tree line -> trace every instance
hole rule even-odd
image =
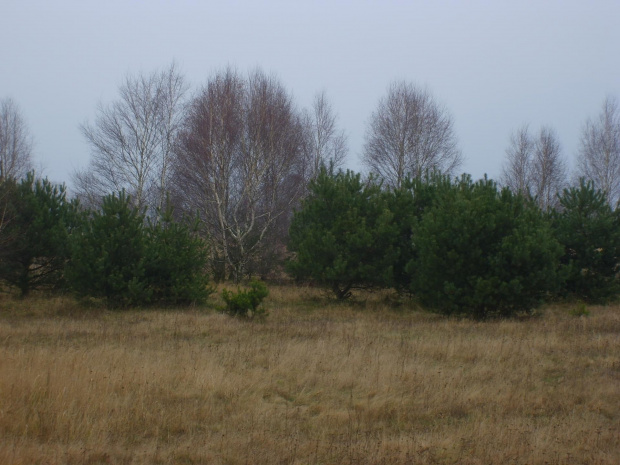
[[[364,181],[359,173],[328,170],[324,168],[310,183],[310,192],[293,218],[290,230],[289,250],[294,254],[287,267],[297,280],[311,280],[331,289],[338,299],[347,299],[354,289],[393,288],[415,297],[423,306],[448,314],[465,314],[481,318],[492,316],[512,316],[521,312],[529,312],[548,299],[569,298],[590,302],[605,302],[617,297],[620,290],[620,209],[612,210],[603,192],[595,188],[593,182],[582,179],[578,187],[565,188],[560,196],[558,209],[542,210],[535,199],[498,185],[490,179],[472,180],[470,176],[452,177],[436,172],[402,180],[401,187],[385,189],[373,177]]]
[[[321,165],[329,162],[341,167],[346,155],[346,138],[343,131],[338,129],[335,115],[324,93],[317,94],[311,110],[303,112],[297,108],[290,94],[276,78],[256,70],[244,75],[230,68],[217,72],[191,98],[186,98],[188,85],[173,65],[166,71],[145,76],[127,77],[121,88],[121,99],[109,106],[100,106],[95,124],[85,123],[81,129],[92,150],[91,165],[74,176],[77,195],[83,204],[96,208],[107,193],[125,190],[138,208],[147,208],[147,215],[155,214],[167,194],[178,216],[199,214],[200,234],[210,242],[209,259],[213,275],[217,280],[232,279],[237,282],[252,274],[266,275],[284,255],[287,231],[293,209],[305,193],[307,184]]]
[[[529,312],[545,300],[568,297],[586,302],[606,302],[616,298],[620,290],[618,271],[620,259],[620,209],[612,210],[603,191],[583,179],[578,187],[565,188],[558,200],[558,209],[543,210],[534,199],[485,178],[474,182],[470,176],[453,177],[436,172],[405,178],[400,187],[384,188],[382,182],[372,177],[364,180],[359,173],[323,167],[309,183],[308,192],[293,215],[289,231],[287,270],[294,279],[328,287],[338,299],[347,299],[355,289],[394,288],[413,297],[424,306],[447,314],[464,314],[480,318]],[[68,200],[64,186],[51,184],[47,179],[36,179],[32,172],[19,182],[11,179],[0,184],[3,209],[0,249],[0,280],[26,296],[33,289],[69,290],[82,299],[102,299],[110,306],[184,305],[204,302],[213,290],[209,285],[213,275],[207,266],[211,244],[199,235],[199,217],[174,220],[171,203],[151,217],[137,207],[124,191],[107,195],[98,209],[83,209],[76,199]]]
[[[309,200],[319,196],[316,183],[329,172],[332,180],[359,176],[358,183],[400,200],[381,200],[391,205],[387,210],[379,205],[361,207],[348,219],[338,218],[349,226],[341,233],[362,240],[365,224],[390,223],[402,238],[411,233],[411,217],[421,222],[419,198],[410,205],[403,199],[431,195],[410,187],[416,183],[432,186],[450,184],[455,192],[495,192],[500,198],[505,188],[514,197],[534,204],[548,217],[566,210],[560,199],[573,189],[601,192],[605,203],[613,213],[620,197],[620,114],[615,98],[608,97],[598,118],[588,120],[584,126],[576,173],[570,182],[558,138],[551,127],[543,127],[535,134],[526,125],[516,131],[510,141],[499,186],[486,179],[477,183],[454,177],[463,162],[450,113],[426,90],[407,82],[393,82],[369,119],[362,159],[370,177],[338,172],[347,157],[347,138],[324,91],[317,94],[310,109],[299,109],[287,89],[274,77],[258,69],[244,75],[229,67],[213,74],[201,88],[191,94],[186,80],[175,66],[149,74],[128,75],[119,87],[119,99],[109,104],[99,104],[95,121],[82,124],[81,130],[92,151],[88,167],[73,174],[75,194],[69,202],[64,188],[26,174],[31,170],[32,143],[17,105],[9,99],[2,100],[0,116],[0,180],[3,185],[3,210],[0,243],[10,243],[10,212],[9,199],[14,197],[21,179],[36,195],[36,188],[56,190],[70,208],[92,219],[102,212],[111,195],[136,211],[146,229],[165,223],[191,225],[189,236],[202,240],[209,274],[214,280],[236,280],[274,274],[290,256],[296,224],[293,219],[305,215]],[[406,269],[411,257],[393,243],[385,250],[375,242],[363,252],[370,258],[377,255],[388,261],[392,253],[391,278],[408,275]],[[333,207],[330,214],[337,216],[359,201],[352,197]],[[396,282],[391,284],[410,291],[411,285]],[[344,285],[337,293],[342,297],[351,292]],[[364,209],[375,212],[372,221]]]

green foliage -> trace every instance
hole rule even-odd
[[[69,233],[78,221],[78,209],[77,202],[67,200],[64,185],[54,185],[46,179],[35,179],[34,172],[30,173],[18,183],[13,180],[5,180],[0,187],[0,199],[2,211],[0,234],[0,279],[19,289],[22,295],[28,294],[31,290],[39,288],[58,288],[62,286],[64,265],[69,253]]]
[[[242,290],[238,289],[236,293],[225,290],[222,291],[222,297],[226,304],[222,311],[230,315],[246,318],[252,318],[266,315],[266,310],[261,305],[262,301],[268,296],[268,291],[264,283],[257,281],[251,281],[249,290]]]
[[[92,213],[91,217],[74,236],[72,257],[67,270],[67,275],[72,287],[78,296],[104,298],[108,305],[115,307],[142,306],[152,304],[187,304],[204,301],[211,291],[207,286],[207,279],[204,269],[207,253],[203,242],[193,234],[187,226],[171,221],[171,211],[166,212],[161,222],[145,226],[144,215],[131,205],[130,199],[123,190],[118,196],[114,194],[104,198],[101,210]]]
[[[582,179],[579,186],[564,190],[560,199],[562,210],[554,215],[553,220],[556,237],[565,249],[561,261],[569,268],[569,274],[563,289],[566,294],[591,302],[605,302],[615,297],[620,291],[620,283],[618,277],[620,258],[620,211],[612,211],[603,192],[596,189],[591,181],[586,182]]]
[[[150,225],[146,232],[146,249],[144,261],[145,278],[151,291],[151,301],[167,305],[186,305],[204,302],[213,291],[209,286],[209,280],[204,268],[208,258],[208,247],[198,236],[196,232],[197,226],[196,222],[191,228],[186,222],[182,223],[172,221],[172,208],[167,208],[159,222]]]
[[[396,231],[393,247],[397,251],[393,265],[393,276],[392,285],[400,292],[410,291],[410,275],[407,271],[407,265],[416,258],[413,237],[413,231],[424,215],[434,204],[437,198],[445,191],[452,187],[450,177],[437,173],[427,173],[425,176],[405,179],[401,187],[384,193],[388,207],[393,215]]]
[[[520,196],[511,193],[508,189],[498,190],[494,182],[486,179],[473,183],[469,177],[464,176],[449,189],[443,189],[433,205],[423,216],[413,233],[415,256],[407,268],[411,276],[411,290],[423,305],[446,314],[464,314],[479,318],[494,316],[510,316],[522,311],[531,311],[548,292],[555,290],[560,278],[557,271],[561,248],[553,236],[550,227],[538,209]]]
[[[620,211],[612,211],[601,192],[595,191],[591,183],[582,182],[580,187],[566,190],[561,199],[562,211],[545,215],[532,201],[507,189],[499,189],[493,181],[485,179],[475,182],[465,175],[456,181],[437,173],[405,181],[400,188],[384,191],[371,181],[363,184],[358,173],[335,173],[322,169],[319,175],[310,185],[310,194],[294,216],[290,230],[289,250],[295,254],[288,268],[297,279],[311,279],[330,287],[339,299],[349,297],[353,288],[394,286],[399,291],[408,290],[425,306],[446,314],[459,314],[482,318],[497,316],[506,317],[531,310],[560,290],[588,301],[608,300],[619,293],[620,233]]]
[[[145,279],[144,258],[146,247],[146,236],[144,232],[144,215],[130,205],[130,197],[123,191],[118,196],[114,194],[104,198],[101,210],[93,212],[90,218],[74,235],[72,255],[67,271],[67,276],[74,291],[81,297],[104,298],[110,306],[119,307],[143,304],[150,301],[153,292],[148,287]]]
[[[303,201],[301,209],[295,212],[289,232],[289,250],[295,253],[295,258],[288,263],[289,271],[298,279],[312,279],[331,288],[339,299],[349,298],[351,289],[357,288],[389,285],[392,278],[392,265],[395,259],[394,237],[397,232],[393,217],[379,186],[371,182],[363,183],[359,174],[350,171],[334,174],[323,167],[318,176],[310,184],[310,196]]]
[[[590,312],[587,308],[585,304],[586,303],[581,303],[576,307],[572,308],[569,313],[573,316],[580,317],[586,317],[590,316]]]

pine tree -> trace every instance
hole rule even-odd
[[[564,289],[567,294],[592,302],[605,302],[620,293],[620,283],[618,276],[620,265],[620,210],[613,211],[604,192],[595,188],[593,182],[581,179],[579,186],[564,190],[560,199],[562,210],[554,215],[554,227],[557,238],[564,248],[562,263],[568,267],[569,273]]]
[[[408,266],[411,276],[411,290],[423,305],[447,314],[464,314],[479,318],[494,316],[511,316],[518,312],[531,310],[559,284],[558,261],[561,254],[561,247],[553,236],[549,224],[536,206],[506,189],[499,191],[495,183],[486,179],[474,183],[465,175],[453,188],[444,192],[433,207],[425,214],[413,234],[415,257]]]
[[[2,182],[2,200],[3,204],[2,227],[0,232],[2,253],[0,263],[0,278],[10,285],[18,288],[23,297],[32,290],[42,288],[58,288],[62,286],[64,265],[69,253],[69,235],[78,218],[78,209],[77,202],[67,200],[64,185],[54,185],[46,179],[35,179],[33,171],[18,183],[10,179]]]
[[[333,174],[323,167],[317,178],[310,183],[310,195],[303,203],[301,209],[294,214],[290,230],[289,250],[295,254],[295,258],[289,263],[289,269],[297,279],[311,279],[330,288],[339,299],[349,298],[352,289],[387,285],[391,282],[392,264],[395,258],[394,237],[396,230],[391,213],[379,186],[370,181],[362,182],[360,175],[350,171]]]
[[[118,307],[141,304],[150,300],[151,293],[144,278],[144,257],[146,246],[146,238],[144,232],[144,214],[130,205],[130,197],[123,191],[119,195],[113,194],[104,198],[101,210],[93,212],[90,218],[74,236],[72,256],[68,267],[67,274],[72,287],[78,296],[87,297],[104,298],[109,305]]]
[[[208,277],[205,270],[208,250],[205,244],[187,224],[174,222],[172,218],[172,208],[167,208],[157,220],[145,221],[145,215],[132,205],[130,199],[123,190],[119,195],[113,194],[104,198],[101,210],[93,212],[82,228],[74,234],[72,257],[67,272],[72,288],[79,297],[103,298],[108,305],[115,307],[158,305],[187,305],[193,303],[202,303],[212,291],[208,286]]]
[[[206,271],[208,260],[208,246],[197,234],[197,222],[173,222],[173,209],[168,205],[158,222],[149,223],[147,231],[146,255],[144,263],[145,277],[152,292],[151,297],[152,301],[165,305],[187,305],[193,303],[202,303],[214,291],[208,286],[209,280]]]

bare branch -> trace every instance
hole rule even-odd
[[[0,101],[0,181],[11,178],[20,179],[24,177],[32,168],[31,156],[32,152],[32,140],[18,106],[12,99],[8,98]]]
[[[584,126],[577,165],[577,175],[593,181],[596,187],[604,191],[611,206],[615,207],[620,201],[620,112],[617,99],[608,96],[604,102],[602,110],[597,120],[588,120]]]
[[[92,148],[91,162],[86,172],[74,174],[74,180],[78,196],[89,203],[96,202],[108,193],[125,189],[132,197],[134,203],[138,208],[148,207],[153,211],[162,206],[168,186],[171,158],[182,115],[183,99],[188,87],[173,63],[167,70],[149,75],[127,76],[119,89],[120,99],[106,107],[99,105],[94,125],[86,123],[80,129]]]
[[[528,125],[524,125],[515,133],[511,136],[510,145],[506,152],[506,162],[503,168],[502,173],[501,181],[503,185],[509,188],[514,192],[529,195],[531,194],[532,184],[532,172],[533,142],[530,137]]]
[[[510,145],[506,151],[506,162],[503,169],[501,181],[503,185],[509,188],[514,192],[534,197],[541,209],[546,210],[557,207],[559,202],[557,196],[566,185],[567,177],[567,168],[566,161],[562,156],[560,143],[554,130],[549,127],[542,127],[535,139],[530,135],[528,126],[524,125],[511,136]]]
[[[299,198],[303,188],[302,173],[304,166],[304,129],[301,117],[295,109],[287,92],[276,79],[256,70],[245,79],[230,68],[212,77],[190,106],[178,146],[175,168],[176,195],[185,209],[199,212],[204,221],[209,236],[213,242],[212,252],[214,261],[226,260],[235,280],[241,279],[266,246],[265,239],[268,235],[275,243],[273,234],[280,222],[287,222],[293,205]]]
[[[558,195],[566,185],[567,179],[567,169],[566,162],[562,156],[560,143],[554,130],[548,127],[542,127],[537,138],[534,142],[533,157],[531,161],[531,165],[533,186],[533,193],[537,199],[541,209],[546,210],[556,208],[559,204]]]
[[[304,117],[307,134],[306,150],[308,159],[307,164],[310,169],[308,175],[308,179],[315,177],[322,166],[331,166],[335,169],[341,168],[344,164],[348,152],[347,139],[344,130],[337,129],[337,118],[333,111],[332,107],[327,99],[326,92],[322,91],[315,96],[311,112],[305,112]]]

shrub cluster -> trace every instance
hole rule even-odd
[[[172,212],[169,208],[157,221],[145,221],[144,214],[131,206],[129,197],[122,191],[118,196],[114,194],[105,198],[101,210],[90,213],[72,237],[72,251],[66,274],[69,284],[78,296],[102,298],[111,306],[120,307],[156,304],[171,305],[184,305],[203,302],[212,291],[208,286],[208,279],[205,269],[208,251],[205,243],[197,237],[186,223],[177,223],[172,220]]]
[[[32,171],[22,180],[7,179],[0,181],[0,282],[10,289],[17,289],[23,297],[35,289],[56,290],[70,290],[80,297],[103,298],[108,305],[119,307],[152,305],[183,305],[204,301],[211,292],[205,268],[208,250],[207,246],[195,233],[195,228],[187,221],[180,223],[172,220],[172,208],[158,213],[156,220],[149,218],[131,206],[129,197],[123,192],[105,197],[101,210],[93,211],[81,210],[77,201],[67,201],[65,186],[52,184],[46,179],[36,179]]]
[[[294,216],[291,227],[289,248],[294,255],[288,268],[297,279],[311,279],[332,289],[338,298],[348,298],[351,289],[367,287],[393,287],[412,294],[424,306],[446,314],[464,314],[480,318],[492,316],[511,316],[521,312],[529,312],[544,300],[559,295],[575,295],[587,301],[598,301],[615,297],[618,292],[618,264],[620,260],[619,215],[604,202],[604,196],[587,183],[564,191],[561,197],[562,210],[548,214],[541,211],[530,198],[503,188],[487,178],[474,182],[468,175],[455,179],[436,174],[409,180],[397,189],[383,190],[371,180],[365,183],[353,172],[335,173],[324,169],[310,185],[311,193]]]
[[[360,175],[349,171],[333,175],[323,169],[317,178],[310,183],[311,195],[303,204],[303,208],[295,214],[289,231],[290,247],[296,254],[297,259],[289,262],[289,270],[299,279],[312,278],[330,287],[339,299],[350,297],[352,288],[380,286],[389,286],[392,279],[392,264],[397,256],[393,237],[395,233],[395,221],[379,186],[369,182],[362,182]]]

